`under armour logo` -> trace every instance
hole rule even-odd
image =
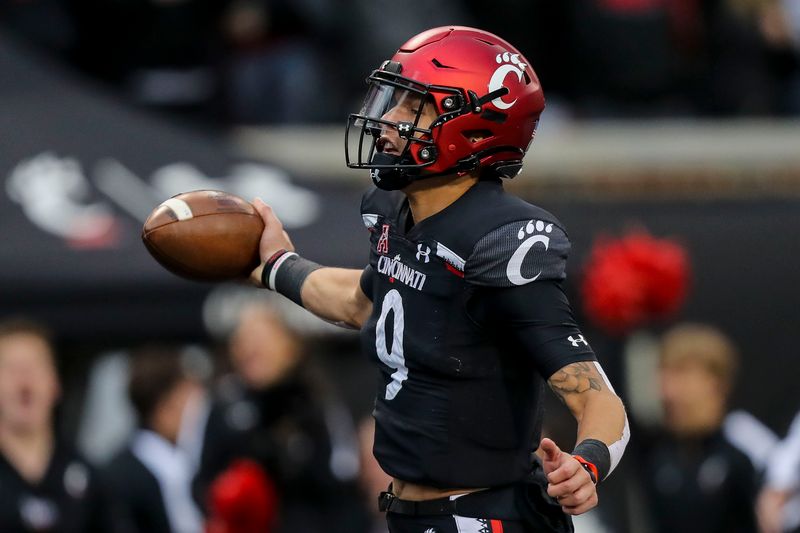
[[[381,253],[388,254],[389,250],[389,238],[388,234],[390,225],[386,224],[383,224],[380,238],[376,248],[377,253]]]
[[[582,334],[577,336],[577,338],[572,337],[574,336],[569,336],[568,339],[571,343],[573,347],[578,347],[579,343],[583,343],[585,346],[589,346],[583,335]]]
[[[416,254],[417,261],[421,261],[421,257],[424,257],[424,262],[429,264],[429,255],[431,251],[430,247],[426,246],[423,251],[423,244],[417,244],[418,251]]]
[[[410,134],[412,130],[413,126],[413,124],[409,122],[400,122],[397,126],[398,133],[402,136],[405,136]]]

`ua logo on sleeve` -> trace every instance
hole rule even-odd
[[[421,261],[423,257],[425,263],[429,263],[429,255],[431,251],[430,247],[425,246],[423,251],[423,244],[419,243],[417,246],[418,252],[417,250],[416,257],[417,261]]]
[[[568,339],[571,343],[573,347],[578,347],[580,342],[582,344],[588,347],[588,342],[587,342],[582,334],[581,334],[576,337],[570,336],[569,335]]]

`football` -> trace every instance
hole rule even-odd
[[[250,203],[234,195],[225,192],[210,190],[201,190],[179,194],[163,202],[153,210],[143,226],[142,239],[149,252],[161,265],[174,274],[188,279],[202,281],[220,281],[246,278],[259,263],[259,240],[264,227],[261,217]]]

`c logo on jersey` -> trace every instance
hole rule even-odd
[[[546,235],[552,232],[553,224],[546,224],[542,221],[537,221],[531,220],[518,231],[518,240],[524,240],[513,254],[507,265],[506,274],[510,282],[515,285],[522,285],[536,280],[541,275],[541,271],[534,276],[529,278],[524,277],[521,272],[522,265],[528,253],[537,243],[541,243],[546,251],[549,249],[550,237]]]
[[[512,54],[505,52],[496,56],[496,62],[500,65],[493,73],[488,85],[488,90],[490,93],[504,87],[504,82],[508,74],[513,73],[516,75],[518,82],[522,82],[524,71],[527,65],[519,60],[519,54]],[[510,108],[518,101],[515,99],[509,103],[503,101],[501,96],[491,101],[494,106],[500,109],[506,109]]]

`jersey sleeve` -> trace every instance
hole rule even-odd
[[[495,287],[510,287],[526,285],[533,282],[552,280],[559,281],[565,279],[565,266],[570,247],[570,242],[565,231],[556,220],[540,219],[520,220],[505,224],[489,232],[477,241],[465,263],[465,279],[473,285]]]
[[[560,369],[569,364],[582,361],[596,361],[596,356],[574,319],[572,309],[560,282],[555,280],[547,280],[518,287],[494,288],[484,287],[477,290],[470,312],[476,321],[497,332],[525,357],[531,357],[541,376],[547,379]]]

